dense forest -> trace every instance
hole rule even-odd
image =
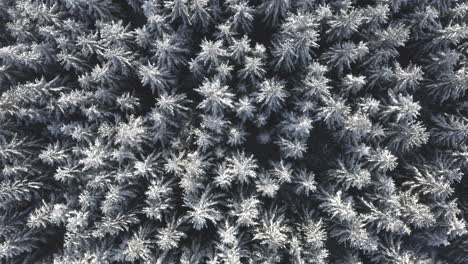
[[[367,264],[468,264],[468,19],[468,2],[463,0],[41,0],[1,0],[0,5],[0,264],[111,264],[115,263],[168,264]]]

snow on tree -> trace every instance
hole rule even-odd
[[[468,264],[468,200],[466,176],[468,172],[468,43],[468,5],[466,1],[440,0],[311,1],[307,0],[61,0],[0,0],[0,264],[40,263],[71,264],[97,263],[274,264],[415,263]]]

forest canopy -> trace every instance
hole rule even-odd
[[[468,2],[461,0],[56,0],[4,0],[0,2],[0,263],[107,264],[119,263],[200,264],[359,264],[468,264]]]

